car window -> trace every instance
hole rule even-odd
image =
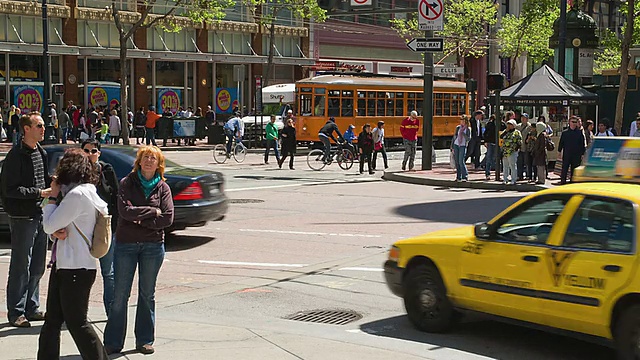
[[[48,169],[50,174],[54,174],[60,160],[64,154],[64,152],[49,152],[47,153],[48,157]]]
[[[628,253],[634,251],[635,237],[635,210],[633,204],[629,202],[610,199],[586,197],[583,201],[571,221],[562,245],[564,247],[610,251]]]
[[[495,225],[498,240],[502,240],[531,243],[545,243],[556,220],[563,210],[570,197],[564,197],[535,198],[517,208],[500,219]]]

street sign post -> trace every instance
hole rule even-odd
[[[411,50],[418,52],[442,52],[444,47],[444,39],[440,38],[415,38],[410,41],[407,45]]]
[[[418,12],[419,18],[418,17],[419,30],[430,31],[439,31],[443,30],[443,0],[420,0]]]

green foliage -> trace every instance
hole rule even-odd
[[[464,57],[481,57],[485,55],[488,48],[487,41],[490,27],[495,25],[497,8],[492,0],[444,0],[444,31],[436,32],[436,36],[445,37],[445,54],[456,54],[459,64]],[[407,41],[414,37],[424,37],[424,32],[418,30],[417,12],[410,21],[396,19],[391,20],[391,24],[398,34]]]
[[[553,33],[553,23],[559,16],[559,5],[557,0],[528,0],[524,2],[522,10],[519,15],[507,14],[501,20],[501,27],[498,31],[497,35],[498,45],[502,56],[514,59],[522,55],[528,55],[534,62],[539,63],[549,58],[553,55],[553,51],[549,47],[549,39]]]
[[[256,22],[263,25],[271,25],[277,19],[278,13],[282,10],[290,10],[296,18],[303,19],[312,20],[316,22],[324,22],[326,19],[326,11],[319,6],[317,0],[243,0],[247,5],[254,9],[255,14],[255,8],[266,5],[267,11],[263,11],[260,17],[256,19]]]
[[[619,68],[621,64],[622,46],[622,41],[616,34],[608,29],[607,29],[601,34],[600,39],[599,50],[594,55],[594,74],[601,74],[602,70]]]

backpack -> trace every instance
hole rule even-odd
[[[555,149],[555,145],[552,140],[548,137],[545,137],[546,145],[546,150],[549,151],[554,151]]]
[[[111,245],[112,232],[111,229],[111,215],[106,215],[96,210],[96,223],[93,231],[92,242],[88,239],[75,223],[73,223],[77,231],[78,231],[89,247],[90,253],[93,257],[98,259],[101,258],[107,254]]]

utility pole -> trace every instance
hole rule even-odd
[[[560,0],[560,9],[559,28],[558,39],[559,43],[558,52],[558,65],[559,69],[556,69],[560,75],[565,76],[566,52],[566,16],[567,0]]]
[[[432,170],[433,128],[433,53],[429,51],[424,53],[424,73],[423,84],[424,88],[423,103],[423,108],[422,112],[423,116],[422,147],[422,170]],[[433,31],[429,30],[425,32],[425,39],[433,38]]]
[[[57,139],[55,135],[55,129],[52,122],[51,113],[51,78],[50,73],[51,63],[49,51],[48,11],[47,0],[42,0],[42,14],[43,36],[43,63],[42,67],[44,84],[43,92],[44,104],[44,110],[42,116],[45,123],[45,136],[44,143],[56,143]]]

